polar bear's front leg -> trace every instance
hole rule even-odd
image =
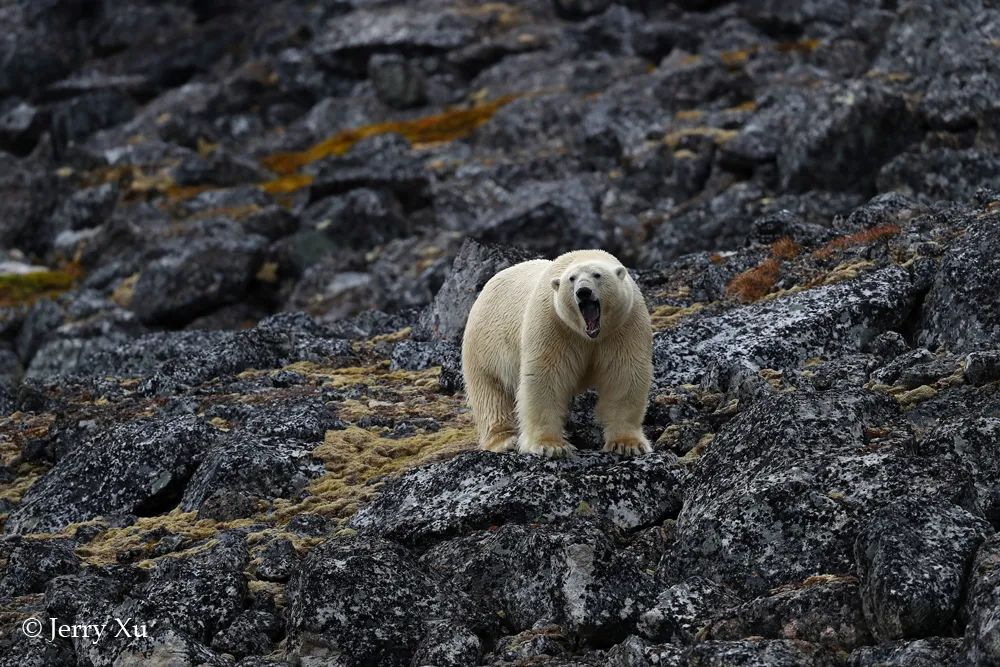
[[[652,448],[642,429],[652,377],[651,365],[646,356],[629,362],[622,360],[605,368],[597,383],[598,401],[596,408],[597,417],[604,427],[605,443],[602,450],[627,455],[637,455],[651,452]]]
[[[517,408],[520,429],[518,452],[553,458],[571,457],[576,450],[566,439],[563,431],[570,401],[574,387],[566,379],[574,374],[572,369],[548,357],[549,363],[536,363],[522,364],[522,371],[518,387]]]

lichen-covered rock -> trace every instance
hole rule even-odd
[[[537,659],[543,656],[561,656],[567,654],[570,650],[570,639],[560,626],[541,622],[530,629],[498,639],[492,652],[488,657],[487,662],[514,662],[527,659]]]
[[[646,638],[655,642],[682,643],[693,643],[700,630],[707,625],[709,620],[714,616],[738,605],[740,601],[732,592],[710,580],[700,577],[691,577],[671,587],[659,594],[653,607],[643,613],[639,620],[638,627],[640,633]]]
[[[230,223],[208,227],[196,238],[184,239],[163,246],[162,256],[152,259],[142,270],[136,283],[129,303],[132,309],[143,322],[185,322],[218,306],[238,300],[247,288],[259,267],[266,239],[234,230]]]
[[[925,499],[907,499],[885,506],[873,515],[858,535],[855,550],[865,616],[875,637],[882,641],[896,639],[949,634],[954,628],[961,601],[968,564],[980,542],[986,537],[989,527],[985,521],[958,507]]]
[[[998,219],[997,214],[989,214],[980,219],[967,221],[968,226],[963,235],[955,241],[943,258],[922,310],[922,325],[917,340],[929,347],[943,346],[954,352],[973,351],[980,349],[993,349],[1000,346],[1000,309],[995,298],[995,286],[1000,280],[1000,237],[997,233]]]
[[[915,123],[902,97],[866,80],[854,80],[841,83],[822,85],[814,89],[792,89],[768,96],[756,114],[725,148],[731,158],[750,163],[775,161],[783,189],[804,190],[813,188],[834,190],[845,189],[871,178],[883,161],[905,146],[915,132]],[[816,159],[820,154],[827,157],[819,167]]]
[[[426,627],[426,633],[415,651],[412,661],[412,665],[433,665],[437,667],[462,667],[479,663],[482,651],[481,641],[478,636],[466,628],[447,621],[430,621]]]
[[[502,524],[543,522],[579,514],[603,517],[620,528],[629,529],[656,523],[676,513],[680,506],[680,471],[673,465],[671,454],[657,453],[632,459],[623,459],[603,453],[585,453],[567,461],[551,461],[516,455],[476,451],[462,454],[447,462],[434,464],[408,472],[384,485],[377,499],[360,511],[352,520],[351,525],[363,532],[415,544],[425,543],[465,532]]]
[[[851,667],[958,667],[965,664],[961,655],[961,640],[953,638],[930,638],[910,641],[885,642],[872,646],[860,647],[851,653],[849,663]]]
[[[132,590],[114,611],[121,618],[134,618],[153,627],[165,624],[202,643],[208,644],[219,631],[230,626],[237,618],[243,608],[248,592],[247,580],[243,572],[248,558],[245,542],[240,536],[223,535],[217,544],[186,558],[164,558],[152,569],[147,580]]]
[[[196,385],[213,378],[231,376],[248,369],[276,368],[301,360],[326,361],[341,365],[355,359],[349,342],[333,338],[331,332],[302,313],[285,313],[266,318],[251,330],[218,332],[210,331],[182,332],[144,336],[125,345],[108,350],[102,350],[85,362],[87,374],[107,373],[140,374],[146,377],[145,388],[154,393],[167,393],[180,387]],[[123,367],[131,369],[123,373]]]
[[[662,387],[698,381],[711,362],[733,365],[744,360],[760,368],[795,368],[808,358],[833,356],[858,351],[883,331],[897,328],[905,319],[917,296],[917,288],[906,271],[897,267],[890,267],[864,276],[856,280],[815,288],[762,303],[731,309],[720,314],[694,315],[673,328],[654,337],[655,384]]]
[[[262,655],[272,652],[276,641],[283,635],[284,625],[277,610],[251,609],[240,613],[229,626],[214,636],[211,646],[214,650],[240,658],[250,655]]]
[[[977,491],[976,505],[980,514],[996,527],[1000,525],[1000,491],[995,482],[1000,474],[1000,452],[995,445],[1000,439],[1000,418],[965,414],[956,419],[943,416],[921,441],[918,446],[921,454],[946,459],[965,466],[973,473]]]
[[[299,558],[291,541],[283,538],[278,538],[265,545],[256,555],[256,574],[258,578],[270,581],[284,581],[288,579],[299,564]]]
[[[376,664],[390,666],[408,666],[426,633],[425,622],[445,619],[459,627],[466,618],[462,603],[443,587],[400,547],[386,541],[345,538],[334,538],[313,549],[287,586],[288,614],[288,650],[306,661],[333,660],[346,666]]]
[[[746,639],[737,641],[706,641],[695,645],[687,652],[686,657],[688,667],[823,667],[840,664],[835,655],[807,642],[792,640]]]
[[[597,215],[595,189],[584,177],[557,181],[528,182],[511,193],[511,203],[498,211],[486,212],[473,225],[473,236],[482,243],[510,245],[554,257],[569,250],[607,247],[611,239],[607,224]]]
[[[320,400],[313,399],[286,406],[274,405],[242,415],[235,410],[215,409],[213,419],[222,419],[227,425],[228,432],[205,454],[203,462],[187,484],[179,507],[185,511],[198,510],[200,514],[213,514],[208,508],[214,506],[226,516],[215,515],[209,518],[224,519],[241,518],[234,504],[226,500],[238,497],[256,500],[294,497],[312,480],[324,472],[323,464],[310,453],[322,440],[327,429],[343,426]]]
[[[966,357],[963,374],[967,382],[974,385],[983,385],[1000,379],[1000,349],[981,352],[973,352]]]
[[[858,583],[854,577],[814,577],[799,584],[785,587],[716,615],[706,633],[707,638],[731,640],[754,636],[776,639],[793,639],[837,649],[850,650],[873,641],[863,613]]]
[[[928,201],[948,200],[967,202],[971,200],[979,188],[995,184],[1000,176],[1000,160],[994,154],[985,154],[974,149],[959,150],[947,148],[936,148],[913,152],[902,153],[884,165],[879,172],[877,181],[880,191],[896,191]]]
[[[964,611],[969,620],[965,631],[964,651],[965,658],[970,664],[981,665],[991,664],[1000,661],[1000,537],[993,535],[978,550],[969,572],[969,582],[964,607]]]
[[[75,573],[79,567],[79,560],[74,551],[76,543],[66,539],[35,539],[14,537],[8,538],[0,545],[0,554],[4,554],[6,562],[4,573],[0,580],[0,598],[8,598],[43,591],[47,582],[60,575]]]
[[[685,649],[680,646],[672,644],[651,644],[640,637],[633,635],[609,650],[604,667],[681,667],[686,664]]]
[[[491,612],[512,632],[524,631],[540,623],[555,623],[572,636],[611,638],[624,636],[631,631],[638,616],[652,598],[652,577],[638,567],[637,559],[626,550],[619,535],[603,530],[589,520],[574,519],[545,525],[506,524],[492,531],[483,531],[440,544],[427,551],[420,560],[446,581],[448,586],[484,602]]]
[[[4,530],[8,533],[21,533],[55,531],[75,522],[115,513],[150,515],[168,511],[176,506],[185,485],[214,439],[213,429],[193,415],[125,422],[108,431],[100,431],[81,442],[31,487],[5,523]]]
[[[685,505],[678,518],[676,547],[662,565],[669,574],[709,576],[743,594],[760,594],[778,585],[794,583],[816,574],[850,574],[854,568],[854,541],[863,524],[876,510],[901,496],[916,496],[972,505],[974,501],[973,480],[964,468],[936,458],[914,456],[905,448],[912,438],[893,399],[866,391],[851,390],[816,394],[800,391],[761,398],[724,425],[700,459],[685,490]]]
[[[444,282],[430,305],[422,314],[413,334],[417,340],[441,340],[455,342],[460,341],[468,314],[477,296],[487,281],[500,271],[522,261],[534,258],[532,254],[497,246],[484,246],[469,238],[462,245]]]

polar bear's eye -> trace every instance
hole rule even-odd
[[[576,276],[575,275],[571,275],[573,276],[570,276],[570,281],[573,282],[576,280]]]
[[[594,273],[593,276],[595,279],[599,279],[601,278],[601,274],[599,273]]]

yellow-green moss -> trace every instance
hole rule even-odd
[[[56,296],[72,288],[83,273],[82,268],[79,264],[71,263],[60,269],[36,271],[20,274],[12,274],[0,275],[0,307],[8,307],[29,304],[40,298]]]
[[[695,303],[688,306],[677,306],[667,305],[659,306],[653,309],[650,314],[652,324],[654,331],[660,331],[670,329],[677,325],[680,321],[700,311],[704,308],[704,304],[700,303]]]

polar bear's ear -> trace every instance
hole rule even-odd
[[[554,291],[558,291],[558,290],[560,286],[560,279],[558,278],[554,278],[551,282],[552,287]]]
[[[626,271],[625,267],[619,267],[615,269],[615,275],[620,279],[624,279],[625,275],[626,275]]]

